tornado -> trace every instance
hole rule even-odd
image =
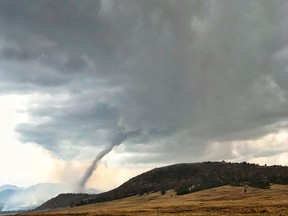
[[[117,130],[114,134],[114,135],[110,144],[106,146],[105,147],[102,151],[100,151],[86,171],[80,181],[79,184],[80,189],[82,190],[84,189],[87,182],[97,167],[99,161],[112,150],[115,146],[119,145],[125,141],[128,137],[132,137],[138,135],[140,132],[140,130],[130,131],[131,132],[126,132],[125,129],[121,128],[122,129],[117,129]]]

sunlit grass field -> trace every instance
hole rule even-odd
[[[174,191],[168,191],[163,195],[159,192],[140,196],[136,196],[120,200],[98,204],[94,204],[71,208],[62,209],[50,211],[30,213],[21,215],[61,216],[67,215],[85,215],[89,216],[96,215],[114,216],[135,215],[147,215],[151,216],[162,215],[180,215],[184,216],[189,215],[209,216],[226,215],[233,215],[237,216],[242,215],[254,216],[259,215],[288,216],[288,185],[272,185],[270,189],[259,189],[247,187],[247,193],[244,193],[243,187],[239,187],[225,186],[180,196],[177,196]]]

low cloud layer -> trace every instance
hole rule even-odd
[[[127,131],[142,130],[142,134],[119,146],[119,153],[129,153],[126,163],[149,163],[197,160],[206,159],[236,159],[234,141],[254,140],[286,128],[288,115],[287,105],[288,81],[287,63],[288,53],[288,4],[285,0],[274,1],[266,0],[252,1],[224,0],[220,1],[132,0],[97,0],[61,0],[30,0],[18,2],[4,0],[0,2],[0,89],[3,94],[13,93],[33,95],[28,108],[29,121],[18,126],[19,139],[24,143],[34,142],[53,152],[61,158],[68,159],[79,157],[80,149],[88,146],[92,148],[101,146],[109,143],[109,134],[119,127],[124,127]],[[211,151],[218,153],[213,155]]]

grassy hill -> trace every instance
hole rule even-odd
[[[243,216],[241,215],[251,216],[270,215],[275,216],[284,215],[288,215],[288,185],[278,185],[274,184],[268,189],[264,189],[248,187],[246,193],[243,192],[243,187],[225,186],[200,191],[181,196],[177,196],[174,190],[170,190],[163,194],[159,192],[139,196],[139,195],[119,200],[102,203],[93,204],[70,208],[65,208],[51,211],[37,212],[26,214],[22,214],[22,216],[32,215],[37,216],[69,216],[67,215],[76,216],[84,215],[89,216],[107,215],[105,216],[128,215],[137,215],[141,216],[148,215],[152,216],[161,215],[167,216],[176,215],[189,216],[187,215],[209,216],[230,215]]]
[[[168,190],[174,189],[178,195],[200,191],[206,189],[218,187],[226,185],[240,186],[246,184],[253,187],[264,188],[269,188],[271,183],[278,184],[288,184],[288,167],[284,166],[260,166],[256,164],[250,164],[245,162],[241,163],[209,162],[200,163],[178,164],[154,169],[137,176],[131,179],[117,188],[107,192],[95,195],[81,194],[62,194],[48,201],[35,210],[41,210],[83,205],[87,204],[105,202],[150,193],[161,191],[163,193]]]

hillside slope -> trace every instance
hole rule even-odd
[[[30,216],[78,216],[82,215],[91,216],[105,215],[114,216],[124,215],[131,216],[137,215],[142,216],[146,215],[155,216],[163,215],[167,216],[178,215],[186,216],[191,215],[205,216],[210,215],[216,216],[225,215],[249,216],[272,215],[270,216],[288,215],[288,185],[277,185],[273,184],[269,190],[247,187],[247,191],[245,194],[242,187],[224,186],[200,191],[182,196],[176,196],[174,190],[169,190],[164,195],[159,192],[155,193],[146,194],[142,196],[135,196],[119,200],[82,206],[71,208],[65,208],[51,211],[37,212],[21,215]]]
[[[209,188],[217,187],[225,185],[240,185],[244,183],[253,186],[266,187],[268,183],[288,184],[288,167],[284,166],[261,166],[244,162],[240,163],[210,162],[206,162],[202,163],[178,164],[154,169],[137,176],[131,179],[117,188],[107,192],[96,195],[83,195],[83,197],[78,194],[63,194],[48,201],[36,209],[39,210],[52,209],[56,206],[59,208],[66,207],[72,205],[79,205],[109,201],[137,195],[159,191],[166,191],[172,189],[177,189],[182,188],[186,190],[196,191]]]

